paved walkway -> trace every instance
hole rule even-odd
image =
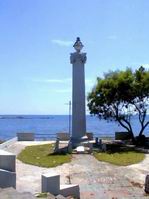
[[[132,179],[128,179],[128,174],[131,174],[131,169],[129,172],[129,168],[125,167],[126,168],[122,167],[114,166],[110,164],[97,161],[93,156],[89,155],[76,155],[73,159],[72,163],[70,179],[71,179],[71,183],[77,183],[80,185],[81,193],[81,199],[113,199],[134,198],[138,199],[143,198],[149,198],[149,196],[144,197],[144,192],[143,187],[141,188],[137,185],[141,186],[135,182],[130,180]],[[137,173],[134,174],[137,175]]]
[[[40,186],[41,182],[41,174],[48,172],[53,173],[57,173],[61,175],[61,184],[75,183],[80,185],[81,199],[140,199],[144,198],[145,199],[149,198],[149,196],[145,196],[144,193],[143,186],[146,174],[149,174],[149,154],[147,154],[145,160],[138,164],[125,167],[121,167],[112,165],[107,163],[97,161],[92,155],[85,155],[73,155],[71,163],[64,164],[55,168],[49,168],[49,169],[25,164],[17,160],[17,165],[16,163],[17,171],[17,190],[22,192],[27,191],[34,193],[40,192],[41,188]],[[17,154],[29,143],[24,143],[18,142],[6,149]]]

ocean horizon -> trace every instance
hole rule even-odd
[[[47,135],[56,137],[56,133],[61,132],[69,132],[69,115],[47,115],[49,114],[41,115],[35,115],[29,114],[31,115],[23,114],[13,114],[7,115],[9,114],[1,115],[0,116],[0,140],[7,140],[11,138],[15,137],[18,132],[31,132],[35,133],[35,135],[39,134],[44,136]],[[86,126],[87,132],[92,132],[96,136],[100,135],[114,137],[116,131],[125,131],[125,129],[120,126],[116,122],[112,121],[108,121],[101,119],[97,118],[96,116],[86,115]],[[137,116],[133,116],[132,119],[132,124],[135,135],[138,135],[140,127],[140,125],[138,121]],[[144,134],[149,137],[149,125],[145,130]],[[146,119],[149,120],[149,114]]]

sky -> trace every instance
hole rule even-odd
[[[111,70],[125,70],[127,66],[135,69],[142,65],[149,69],[149,10],[149,0],[84,0],[6,0],[0,0],[0,114],[68,114],[68,103],[71,98],[72,88],[72,66],[70,63],[70,53],[74,52],[73,45],[78,35],[85,46],[82,51],[87,53],[87,63],[85,64],[86,90],[86,95],[96,83],[96,78]]]

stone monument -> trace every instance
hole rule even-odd
[[[70,57],[70,61],[73,66],[72,73],[73,78],[72,79],[72,135],[71,139],[72,143],[79,142],[85,136],[86,130],[86,117],[85,98],[85,76],[84,67],[86,60],[86,53],[82,53],[81,50],[83,47],[83,45],[78,36],[77,39],[73,46],[77,52],[71,53]]]

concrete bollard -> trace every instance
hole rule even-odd
[[[72,144],[73,143],[69,142],[68,147],[68,153],[72,153]]]
[[[89,153],[92,153],[93,151],[93,144],[92,143],[88,143],[89,151]]]
[[[95,140],[95,144],[98,145],[99,141],[98,142],[98,137],[96,137]]]
[[[147,175],[145,181],[145,192],[149,194],[149,175]]]
[[[57,153],[59,150],[59,142],[60,142],[58,138],[57,139],[55,143],[54,152],[55,153]]]
[[[101,147],[102,143],[102,139],[99,139],[99,144]]]
[[[101,148],[103,152],[106,152],[107,150],[107,145],[105,143],[101,145],[102,147]]]

